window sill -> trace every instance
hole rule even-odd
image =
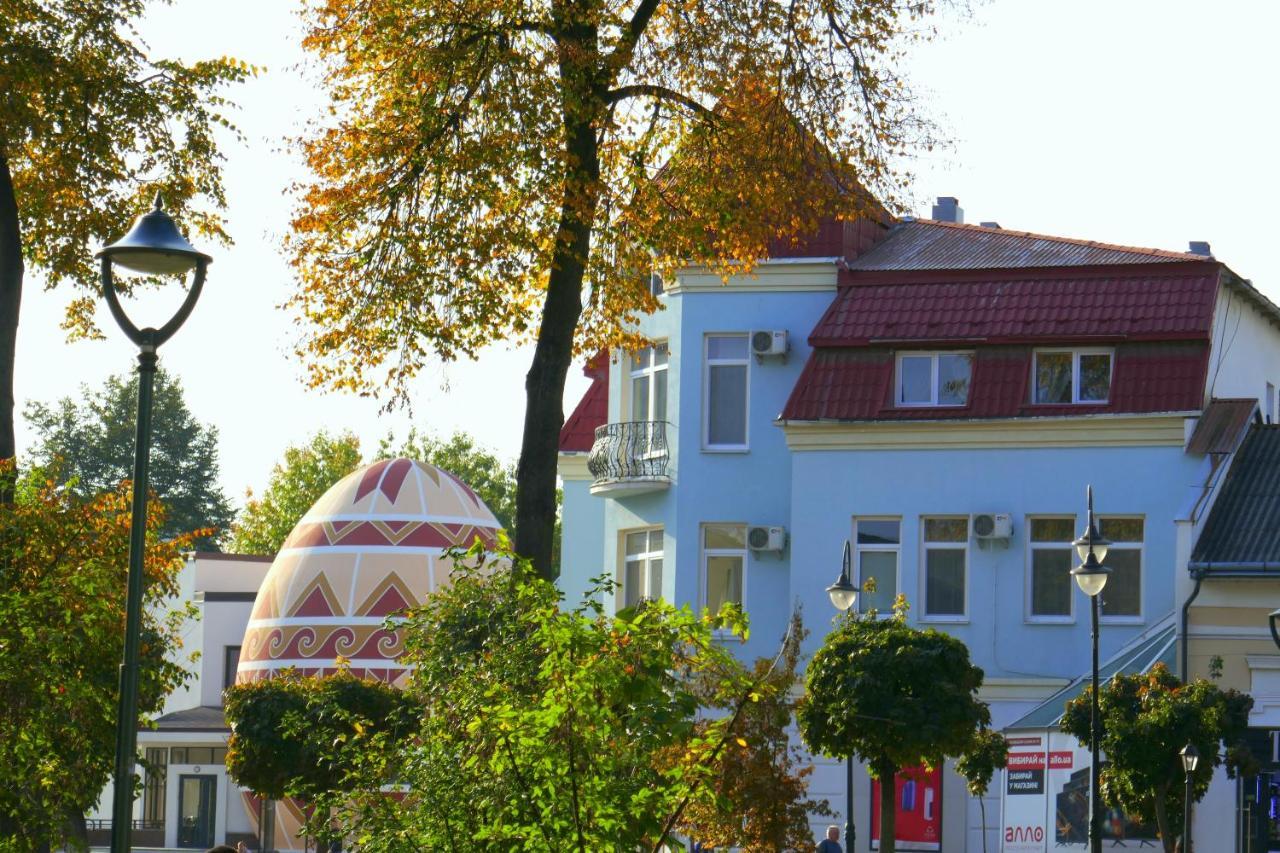
[[[732,446],[708,446],[704,445],[701,449],[702,453],[717,454],[748,454],[750,449],[748,445]]]
[[[1110,616],[1100,615],[1100,624],[1117,625],[1140,625],[1145,624],[1145,620],[1141,615],[1131,616]]]
[[[1024,624],[1033,625],[1054,625],[1059,626],[1076,624],[1076,619],[1074,616],[1070,617],[1050,617],[1026,616],[1024,619]]]
[[[922,615],[918,621],[923,624],[969,624],[971,620],[968,616],[928,615]]]

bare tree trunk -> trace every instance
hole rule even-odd
[[[880,782],[880,811],[879,830],[880,848],[881,853],[896,853],[896,767],[888,764],[882,764],[877,769]]]
[[[517,470],[515,545],[517,552],[530,560],[541,577],[554,580],[553,548],[556,517],[556,470],[559,432],[563,424],[563,394],[577,326],[582,310],[582,290],[598,203],[599,157],[596,122],[601,106],[604,86],[592,61],[599,58],[598,39],[594,25],[579,23],[559,31],[559,67],[565,90],[563,105],[566,165],[564,191],[543,312],[534,357],[526,379],[526,407],[521,452]],[[558,21],[589,21],[588,15],[558,2],[552,15]]]
[[[0,149],[0,460],[12,459],[17,455],[14,422],[14,383],[16,344],[24,269],[19,216],[9,165],[4,153]],[[12,479],[0,477],[0,502],[7,503],[12,499]]]
[[[1155,792],[1154,805],[1158,833],[1166,853],[1174,853],[1175,847],[1175,833],[1171,831],[1170,823],[1165,801],[1167,794],[1167,786]]]

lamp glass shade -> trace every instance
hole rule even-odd
[[[1081,564],[1072,569],[1070,573],[1084,593],[1091,597],[1098,595],[1104,588],[1111,571],[1097,560],[1096,553],[1090,553]]]
[[[1280,608],[1270,613],[1269,618],[1269,625],[1275,645],[1280,649]]]
[[[126,236],[99,251],[98,257],[107,257],[118,266],[148,275],[171,274],[183,274],[193,269],[201,259],[209,264],[211,257],[195,249],[179,231],[172,218],[163,210],[161,197],[157,194],[155,208],[138,218]]]
[[[1180,752],[1180,757],[1184,771],[1189,774],[1195,771],[1198,765],[1199,757],[1198,749],[1192,744],[1188,743]]]
[[[1108,552],[1109,541],[1099,538],[1092,542],[1092,549],[1095,556],[1099,562],[1104,562]],[[1077,540],[1075,544],[1077,553],[1082,561],[1087,560],[1090,548],[1090,544],[1087,541]]]
[[[848,611],[856,601],[857,589],[843,575],[839,581],[827,588],[827,592],[833,605],[840,611]]]

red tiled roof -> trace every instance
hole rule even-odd
[[[1200,262],[1145,266],[1140,269],[1042,270],[1029,273],[974,273],[871,275],[845,272],[840,292],[808,338],[813,346],[866,346],[881,342],[917,343],[962,342],[1006,343],[1053,339],[1061,342],[1101,338],[1161,340],[1207,339],[1210,332],[1220,270],[1216,263]]]
[[[976,348],[968,404],[961,407],[893,407],[894,351],[886,347],[816,349],[804,368],[781,415],[782,420],[807,421],[830,420],[909,420],[970,419],[1101,414],[1128,414],[1200,410],[1210,348],[1207,341],[1180,342],[1123,342],[1116,345],[1110,402],[1103,405],[1031,405],[1029,384],[1032,366],[1032,348],[1027,346],[985,346]]]
[[[849,264],[851,269],[868,270],[982,269],[1148,263],[1175,261],[1205,261],[1205,256],[1155,249],[1132,247],[1018,231],[930,220],[914,220],[898,223],[878,245]]]
[[[559,452],[589,452],[593,446],[595,429],[608,421],[608,353],[602,350],[586,362],[583,368],[584,375],[593,378],[592,383],[564,424],[559,437]]]

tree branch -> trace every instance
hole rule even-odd
[[[619,87],[610,91],[605,94],[605,103],[614,104],[626,99],[634,97],[651,97],[680,105],[704,118],[710,122],[715,120],[715,113],[691,97],[664,86],[653,84],[632,84]]]
[[[614,80],[619,70],[630,65],[636,47],[651,19],[661,4],[661,0],[641,0],[627,26],[619,45],[606,58],[606,67],[612,69],[610,81]]]

